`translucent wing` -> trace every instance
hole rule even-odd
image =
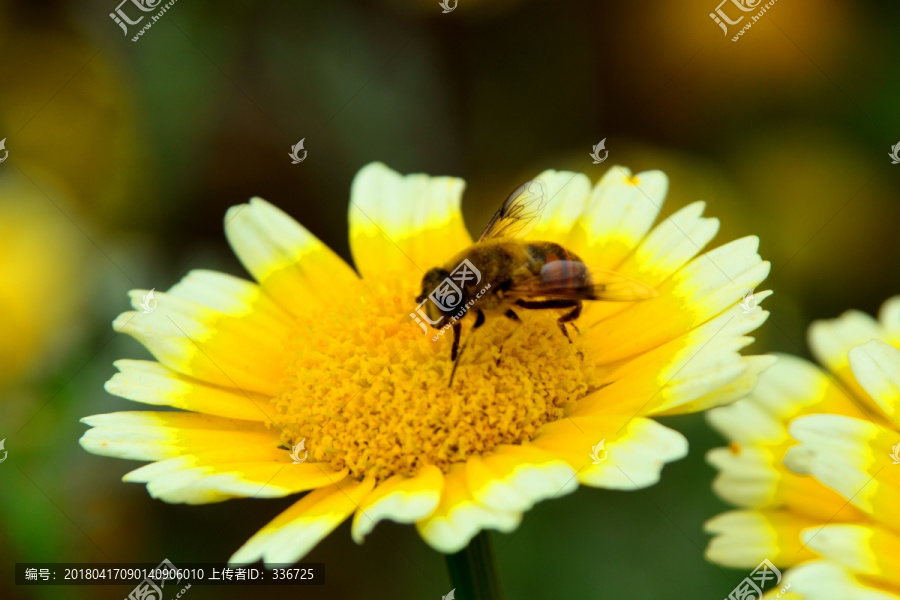
[[[548,195],[545,184],[539,180],[530,180],[512,192],[492,218],[477,241],[482,241],[495,238],[501,238],[522,237],[536,224],[548,199]]]
[[[591,268],[579,261],[558,260],[546,263],[539,274],[513,283],[509,291],[523,298],[572,299],[631,302],[649,299],[658,295],[657,291],[649,285],[619,273],[605,269]]]

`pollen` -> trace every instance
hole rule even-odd
[[[740,455],[742,451],[742,447],[739,443],[735,442],[731,442],[728,447],[731,453],[736,456]]]
[[[336,470],[347,468],[356,479],[372,476],[379,480],[398,474],[412,476],[429,464],[448,472],[450,466],[503,444],[520,444],[535,437],[544,424],[563,418],[566,405],[599,388],[599,373],[579,355],[579,337],[570,326],[571,344],[563,335],[556,322],[560,311],[520,311],[521,323],[512,322],[501,315],[488,315],[484,326],[473,332],[474,314],[463,317],[462,356],[452,386],[448,386],[453,365],[450,359],[453,330],[432,341],[439,331],[429,327],[425,333],[410,315],[416,307],[413,283],[400,289],[374,285],[363,294],[301,319],[288,343],[289,362],[275,405],[274,424],[281,429],[283,442],[288,447],[305,438],[310,460],[326,463]]]
[[[633,175],[625,178],[625,182],[631,185],[637,186],[640,184],[640,180],[638,176],[637,175]]]

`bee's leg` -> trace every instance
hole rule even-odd
[[[453,326],[453,330],[454,336],[451,353],[451,360],[456,361],[458,356],[458,352],[460,339],[461,335],[461,324],[456,322]]]
[[[557,323],[560,329],[571,345],[573,342],[570,337],[566,328],[565,324],[562,320],[558,320]]]
[[[559,320],[560,323],[567,323],[572,326],[580,336],[580,330],[574,322],[580,315],[582,311],[583,307],[583,303],[579,300],[577,306],[573,310],[566,314],[562,316]]]
[[[559,318],[557,322],[562,333],[570,343],[573,343],[564,324],[570,322],[577,318],[581,314],[583,304],[581,300],[559,300],[529,301],[520,299],[516,301],[517,305],[527,309],[553,309],[572,308],[573,310]],[[577,353],[583,358],[581,351]]]
[[[448,387],[452,387],[452,383],[458,366],[462,351],[458,351],[461,334],[461,324],[456,322],[453,326],[454,335],[454,339],[451,356],[451,360],[454,362],[450,378],[448,383]],[[465,350],[465,344],[462,349]]]
[[[573,343],[565,328],[565,323],[569,323],[580,335],[580,332],[573,321],[580,316],[583,306],[582,302],[579,300],[573,310],[558,319],[558,323],[569,342]],[[578,354],[583,360],[585,355],[578,349]]]
[[[485,316],[482,310],[478,308],[476,316],[476,320],[473,326],[473,329],[477,329],[483,325],[485,321]]]
[[[578,318],[582,312],[583,306],[582,301],[578,300],[572,311],[560,317],[558,321],[561,323],[565,323],[570,322]],[[571,326],[575,327],[574,322]],[[577,326],[576,329],[577,332]]]

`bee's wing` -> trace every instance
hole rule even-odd
[[[539,274],[513,283],[509,291],[523,298],[570,299],[631,302],[649,299],[659,295],[654,288],[642,282],[614,271],[590,267],[581,262],[560,260],[546,263]]]
[[[530,180],[520,186],[510,194],[492,218],[479,238],[478,242],[494,238],[503,238],[522,237],[536,224],[548,199],[547,188],[541,180]]]

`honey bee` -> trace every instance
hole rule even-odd
[[[557,320],[561,333],[572,343],[565,324],[570,324],[576,329],[574,321],[580,316],[584,301],[618,301],[631,302],[652,298],[658,294],[654,288],[616,272],[588,267],[575,253],[554,242],[544,241],[526,241],[522,239],[536,224],[548,200],[546,186],[539,180],[530,180],[510,194],[492,218],[476,242],[456,255],[444,265],[430,269],[422,278],[422,291],[415,301],[425,304],[424,310],[432,327],[439,330],[452,324],[454,335],[451,356],[454,365],[450,380],[451,385],[460,356],[461,318],[473,312],[475,317],[473,331],[483,325],[487,314],[501,315],[516,322],[521,321],[514,309],[539,310],[566,310]],[[459,273],[459,266],[467,263],[480,273],[480,278],[463,272],[463,277],[454,277],[460,285],[447,284],[452,275]],[[450,301],[435,301],[435,293],[443,289]],[[431,296],[432,302],[424,303]]]

